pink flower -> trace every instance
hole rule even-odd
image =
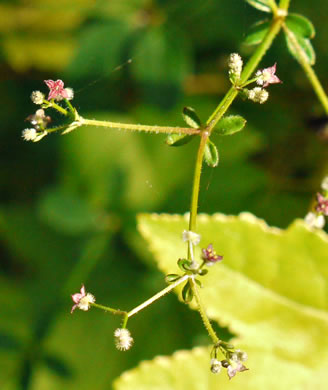
[[[202,249],[202,258],[206,263],[207,266],[212,265],[217,262],[222,260],[223,258],[223,256],[217,255],[216,251],[213,249],[213,245],[211,244],[210,243],[206,249]]]
[[[256,82],[258,85],[263,86],[263,88],[267,87],[269,84],[282,83],[282,81],[275,75],[276,69],[276,63],[271,67],[269,67],[262,70],[257,70],[256,75],[258,78]]]
[[[316,208],[315,208],[318,213],[322,213],[323,215],[328,216],[328,199],[324,197],[321,193],[317,193],[317,203]]]
[[[54,81],[52,80],[45,80],[46,85],[49,87],[50,91],[48,96],[48,100],[53,99],[57,100],[61,100],[69,97],[67,92],[65,88],[64,90],[64,82],[61,80]]]
[[[79,293],[74,294],[71,296],[74,303],[75,303],[71,310],[71,314],[77,307],[81,310],[87,311],[90,307],[90,304],[95,302],[95,298],[92,294],[88,293],[85,292],[85,287],[83,284],[82,286]]]

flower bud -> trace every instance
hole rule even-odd
[[[220,373],[221,369],[222,369],[222,365],[220,361],[216,359],[211,359],[211,366],[210,368],[212,373],[216,374]]]
[[[33,91],[31,95],[31,99],[34,104],[41,105],[43,102],[45,96],[42,92],[38,91]]]
[[[124,328],[119,328],[115,330],[114,334],[115,340],[115,344],[117,349],[123,351],[130,349],[133,344],[133,340],[134,341],[130,334],[129,330]]]
[[[254,101],[254,102],[262,104],[268,100],[269,94],[266,90],[259,87],[256,87],[248,91],[247,94],[248,99]]]

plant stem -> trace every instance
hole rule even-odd
[[[290,1],[291,0],[280,0],[279,7],[279,8],[287,11],[289,9]]]
[[[190,211],[189,226],[189,231],[196,231],[196,222],[198,205],[198,201],[200,186],[200,181],[203,157],[207,139],[208,139],[209,135],[208,131],[202,131],[201,138],[197,154],[196,162],[194,172],[192,192]],[[188,245],[188,258],[190,258],[190,249]]]
[[[118,122],[101,121],[97,120],[87,119],[80,117],[80,122],[81,120],[82,125],[94,126],[98,126],[119,129],[124,129],[134,131],[140,131],[160,133],[173,134],[183,134],[194,135],[200,133],[200,129],[186,128],[178,127],[160,126],[140,125],[136,124],[116,123]]]
[[[95,308],[101,309],[105,311],[110,312],[114,314],[120,315],[124,315],[127,313],[118,309],[115,309],[105,306],[95,303],[90,303],[90,306],[97,307]]]
[[[288,37],[289,41],[293,46],[298,55],[299,62],[308,78],[316,94],[327,115],[328,113],[328,98],[314,70],[308,61],[308,60],[292,31],[289,30],[284,22],[283,27],[285,32]]]
[[[149,299],[133,309],[127,313],[127,317],[129,318],[131,317],[151,304],[155,301],[162,297],[166,294],[168,293],[180,284],[191,277],[190,275],[184,275],[179,279],[162,290]]]
[[[50,109],[50,107],[51,107],[55,109],[60,112],[66,116],[67,116],[68,112],[68,111],[59,105],[53,102],[54,101],[50,102],[44,99],[44,103],[48,104]]]
[[[208,333],[212,340],[214,344],[215,344],[221,341],[216,334],[213,328],[212,327],[210,322],[207,316],[203,305],[201,300],[197,286],[194,280],[194,277],[191,277],[189,280],[190,285],[196,300],[198,306],[198,310],[200,314],[205,327],[207,329]]]

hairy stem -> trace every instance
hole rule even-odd
[[[155,295],[141,304],[130,311],[129,311],[127,315],[129,319],[131,317],[142,310],[163,296],[171,291],[180,284],[184,282],[186,280],[190,278],[190,275],[184,275],[179,279],[165,288]]]
[[[90,303],[90,306],[97,307],[95,308],[101,309],[108,312],[118,315],[126,315],[126,312],[122,311],[118,309],[111,308],[106,306],[95,303]]]
[[[198,288],[193,277],[192,276],[189,280],[190,285],[196,300],[198,308],[197,308],[200,314],[205,327],[214,344],[215,344],[221,341],[215,332],[207,316],[199,294]]]
[[[160,126],[140,125],[136,124],[116,123],[118,122],[103,121],[87,119],[80,117],[80,121],[82,122],[82,125],[94,126],[98,126],[116,129],[121,129],[133,131],[141,131],[158,133],[175,134],[181,134],[193,135],[201,133],[199,129],[187,128],[178,127]]]

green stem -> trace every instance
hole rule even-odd
[[[206,142],[209,136],[208,131],[202,131],[201,138],[197,154],[196,162],[194,172],[192,192],[190,211],[189,226],[189,231],[196,231],[196,223],[198,204],[200,185],[201,172],[203,159]],[[190,258],[190,250],[188,245],[188,258]]]
[[[97,307],[95,308],[101,309],[108,312],[119,315],[126,315],[126,312],[116,309],[111,308],[106,306],[95,303],[90,303],[90,306]]]
[[[178,127],[158,126],[131,124],[112,122],[87,119],[80,117],[80,122],[81,120],[82,125],[95,126],[108,127],[106,128],[124,129],[134,131],[140,131],[160,133],[173,134],[184,134],[193,135],[201,133],[199,129],[187,128]]]
[[[309,65],[308,59],[303,50],[300,46],[293,32],[289,30],[284,22],[283,28],[288,38],[290,43],[292,44],[294,49],[297,53],[299,62],[308,78],[316,94],[327,115],[328,113],[328,98],[314,70],[310,64]]]
[[[264,38],[262,42],[257,48],[252,56],[244,68],[241,76],[240,85],[244,85],[255,70],[263,57],[272,44],[273,41],[279,32],[282,26],[284,18],[277,17],[273,19],[268,32]],[[211,133],[216,124],[222,117],[238,94],[238,91],[232,86],[215,110],[208,120],[206,129]]]
[[[193,277],[192,276],[189,280],[190,285],[196,300],[198,306],[198,310],[200,314],[205,327],[207,329],[208,333],[212,340],[214,344],[216,344],[221,341],[215,332],[206,314],[206,312],[202,303],[197,286]]]
[[[142,310],[151,304],[155,301],[162,297],[166,294],[168,293],[180,284],[191,277],[190,275],[184,275],[179,279],[162,290],[158,293],[133,309],[127,313],[128,318],[132,317],[134,315]]]
[[[44,103],[46,103],[46,104],[60,112],[66,116],[67,116],[68,112],[68,111],[59,105],[57,104],[53,101],[50,102],[44,99]]]
[[[290,3],[290,0],[280,0],[279,7],[281,9],[288,11]]]

